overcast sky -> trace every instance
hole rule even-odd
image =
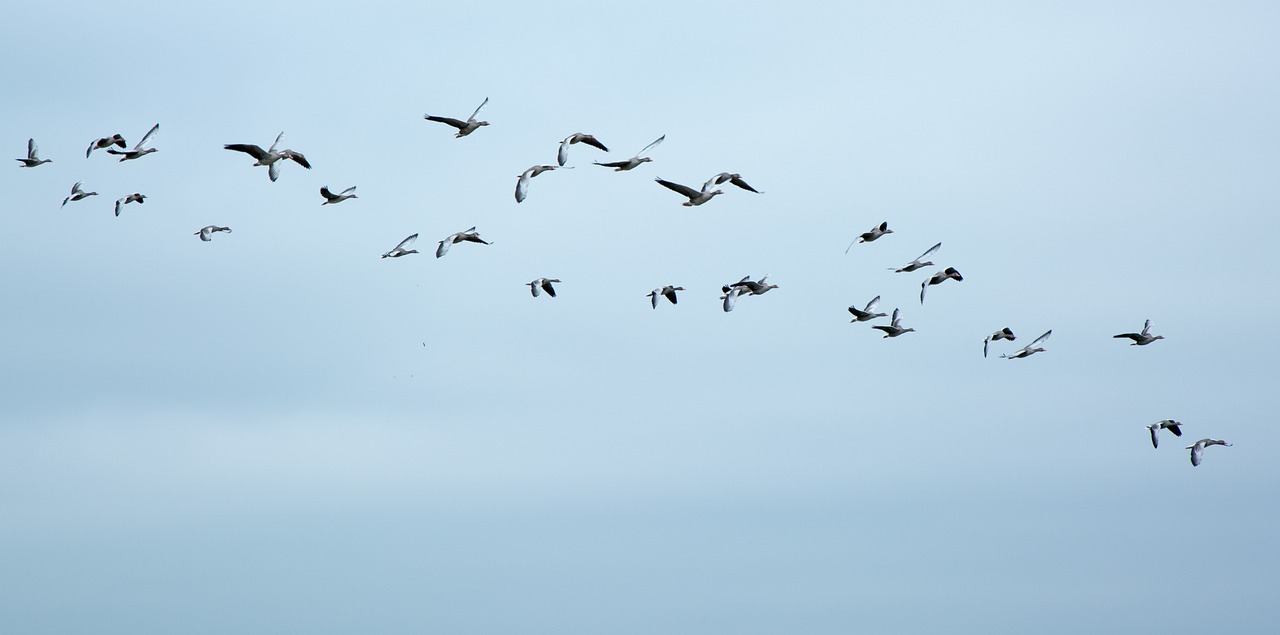
[[[780,633],[1276,632],[1280,576],[1275,345],[1280,94],[1279,9],[1271,3],[1021,2],[456,3],[449,5],[285,2],[20,3],[7,7],[0,145],[16,159],[34,136],[50,165],[1,168],[0,280],[0,631],[19,633]],[[269,145],[279,132],[315,169],[286,164],[277,183],[226,143]],[[652,182],[656,176],[697,187],[718,171],[738,172],[763,195],[732,188],[700,208]],[[573,145],[567,169],[534,178],[524,204],[512,199],[518,173],[554,160],[559,140],[574,132],[594,133],[612,152]],[[845,312],[877,295],[916,332],[889,340]],[[84,148],[117,131],[133,145],[157,121],[156,153],[128,163]],[[920,282],[936,269],[891,273],[940,240],[933,262],[964,273],[919,299]],[[779,288],[721,311],[720,285],[767,274]],[[461,140],[423,113],[464,118],[487,96],[486,127]],[[619,174],[590,162],[625,159],[664,133],[648,164]],[[436,260],[436,241],[473,225],[493,245],[460,244]],[[1204,436],[1228,440],[1193,468],[1183,447]],[[1145,425],[1169,417],[1186,424],[1153,450]],[[998,359],[1052,328],[1045,352],[1020,361]],[[646,292],[667,284],[685,286],[677,305],[650,307]],[[321,208],[320,186],[355,187],[360,198]],[[1143,327],[1168,339],[1138,348],[1110,336]],[[885,220],[896,233],[843,252],[852,238]],[[558,277],[558,298],[530,298],[528,280]],[[981,356],[983,336],[1007,325],[1019,336]],[[415,232],[421,255],[378,257]],[[76,180],[101,195],[58,207]],[[210,223],[234,228],[205,244],[191,234]],[[113,201],[135,191],[149,196],[113,217]]]

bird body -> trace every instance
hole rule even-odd
[[[556,292],[552,284],[562,282],[558,279],[538,278],[526,284],[530,287],[532,296],[536,298],[540,296],[540,291],[544,291],[551,297],[556,297]]]
[[[282,150],[276,150],[283,136],[281,131],[269,149],[265,150],[254,144],[224,144],[224,149],[245,153],[255,158],[254,166],[267,166],[269,179],[274,183],[279,176],[281,161],[286,159],[291,160],[309,170],[311,166],[303,154],[288,149]]]
[[[127,147],[126,140],[118,133],[108,137],[100,138],[89,145],[86,151],[86,157],[87,159],[94,150],[99,149],[109,148],[114,145],[123,148]]]
[[[198,230],[194,235],[198,236],[201,241],[207,242],[211,241],[212,235],[217,232],[225,232],[230,233],[232,230],[228,227],[222,227],[214,225],[210,225]]]
[[[722,190],[714,190],[708,191],[708,184],[713,183],[709,180],[702,190],[696,190],[690,187],[680,184],[664,180],[660,178],[654,179],[663,186],[687,197],[689,200],[682,204],[685,206],[697,206],[705,203],[717,195],[723,194]]]
[[[1184,448],[1191,450],[1190,455],[1190,459],[1193,466],[1199,466],[1202,460],[1202,455],[1205,448],[1212,445],[1232,446],[1221,439],[1204,438],[1197,441],[1191,446]]]
[[[1019,359],[1031,356],[1036,353],[1045,351],[1045,349],[1039,346],[1050,337],[1052,331],[1051,329],[1034,340],[1028,345],[1017,351],[1011,355],[1002,354],[1000,358],[1013,359]]]
[[[1113,338],[1126,338],[1132,340],[1131,345],[1144,346],[1160,339],[1165,339],[1163,335],[1150,336],[1149,331],[1152,324],[1150,319],[1145,321],[1142,331],[1138,333],[1124,333],[1113,336]]]
[[[487,245],[492,244],[481,239],[479,234],[474,226],[462,232],[455,233],[440,241],[435,257],[439,258],[447,253],[451,245],[463,242],[473,242]]]
[[[925,261],[923,260],[937,251],[943,245],[939,242],[906,265],[900,268],[888,268],[896,273],[909,272],[913,272],[921,268],[934,265],[933,261]]]
[[[593,163],[600,166],[614,168],[614,171],[625,171],[633,169],[645,162],[652,162],[651,158],[640,156],[650,149],[658,145],[665,139],[664,135],[653,142],[652,142],[629,159],[621,161],[604,163],[598,162]]]
[[[876,296],[861,309],[858,309],[856,305],[849,306],[848,311],[855,317],[850,322],[863,322],[886,316],[886,313],[876,313],[874,312],[880,301],[880,296]]]
[[[596,139],[593,135],[581,133],[574,133],[561,141],[557,156],[558,166],[564,166],[567,160],[567,154],[569,146],[573,144],[582,143],[594,147],[603,151],[608,152],[608,148],[602,143]]]
[[[887,227],[887,221],[873,228],[869,231],[861,234],[846,248],[846,255],[851,248],[853,244],[858,243],[871,242],[876,240],[886,234],[895,232]]]
[[[487,103],[489,99],[486,97],[482,103],[465,122],[454,118],[426,115],[424,113],[424,119],[449,125],[457,129],[456,138],[464,137],[470,134],[482,126],[486,126],[491,125],[486,121],[477,121],[476,117],[478,113]]]
[[[665,297],[672,305],[677,304],[677,296],[675,292],[686,290],[682,287],[675,286],[668,285],[653,290],[645,297],[649,297],[653,308],[656,309],[659,297]]]
[[[29,168],[35,167],[45,163],[53,162],[52,160],[39,158],[39,149],[33,138],[29,138],[28,144],[27,157],[24,159],[15,159],[21,163],[20,167]]]
[[[414,243],[418,239],[418,234],[416,233],[403,240],[390,250],[382,255],[382,258],[397,258],[405,255],[419,253],[415,250],[405,249]]]
[[[535,165],[527,169],[519,175],[515,192],[515,198],[518,203],[523,202],[527,196],[529,180],[545,172],[560,169],[560,166],[552,165]],[[563,168],[567,170],[573,168]]]
[[[925,293],[928,287],[933,285],[937,285],[949,279],[953,279],[957,281],[964,281],[961,275],[954,267],[947,267],[944,271],[938,272],[934,274],[923,282],[921,286],[920,302],[923,304]]]
[[[703,191],[707,190],[713,185],[721,185],[727,182],[740,188],[758,194],[762,193],[752,187],[743,180],[740,174],[733,173],[721,172],[710,179],[703,185]]]
[[[88,197],[98,195],[98,192],[85,192],[82,188],[82,182],[78,182],[74,184],[70,195],[63,200],[62,204],[63,208],[69,202],[73,202],[82,200]]]
[[[146,195],[139,193],[133,193],[117,200],[115,204],[115,217],[120,215],[122,206],[135,202],[141,204],[145,203]]]
[[[160,124],[156,123],[132,149],[121,151],[111,148],[107,148],[107,153],[120,156],[119,162],[136,159],[151,153],[159,151],[155,148],[146,147],[158,130]]]
[[[915,328],[903,328],[900,324],[900,316],[899,309],[895,308],[891,318],[891,323],[888,325],[875,325],[871,328],[879,330],[885,333],[884,338],[891,338],[896,337],[908,332],[914,332]]]
[[[359,197],[355,194],[356,186],[348,188],[337,194],[334,194],[325,186],[320,189],[321,194],[326,200],[322,205],[336,204],[349,199]]]
[[[1150,436],[1153,448],[1158,448],[1158,431],[1161,429],[1167,429],[1173,434],[1180,437],[1182,435],[1180,422],[1174,420],[1166,419],[1146,426],[1150,432]]]
[[[987,357],[989,344],[992,341],[1008,340],[1011,341],[1017,339],[1009,327],[1005,327],[991,335],[987,336],[984,340],[983,354],[985,359]]]

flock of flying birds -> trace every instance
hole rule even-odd
[[[302,153],[289,149],[277,149],[283,137],[282,131],[266,151],[256,144],[225,144],[224,149],[247,154],[254,159],[253,166],[267,166],[269,180],[276,181],[285,162],[290,160],[308,170],[313,167]],[[573,168],[565,165],[571,145],[582,144],[607,153],[608,147],[592,134],[574,133],[560,141],[556,164],[535,164],[518,175],[515,190],[516,203],[527,199],[530,180],[546,172]],[[721,172],[710,178],[698,189],[656,177],[658,184],[685,197],[684,206],[698,206],[725,192],[715,187],[727,183],[756,194],[762,193],[748,184],[740,174]],[[135,160],[158,151],[150,145],[160,127],[156,123],[131,150],[119,133],[90,142],[85,154],[86,158],[101,148],[121,161]],[[768,275],[752,281],[749,276],[721,287],[724,312],[731,312],[739,298],[762,295],[779,285],[767,283]],[[424,115],[425,120],[443,123],[456,129],[455,138],[463,138],[490,123],[475,118],[488,102],[487,97],[465,121],[448,117]],[[619,172],[631,170],[653,160],[643,155],[666,140],[663,134],[627,160],[593,163]],[[466,242],[489,245],[472,226],[440,240],[435,255],[441,259],[453,245]],[[952,266],[931,274],[921,282],[920,301],[923,305],[928,288],[950,280],[963,281],[963,276]],[[876,311],[881,296],[877,296],[860,308],[856,305],[847,307],[853,322],[868,322],[887,316]],[[940,241],[902,267],[888,267],[894,273],[908,273],[936,265],[927,259],[943,247]],[[901,324],[900,308],[894,308],[888,324],[876,324],[871,327],[884,333],[884,338],[893,338],[916,330]],[[1043,345],[1053,333],[1050,329],[1019,350],[999,355],[1005,359],[1022,359],[1046,350]],[[1146,346],[1165,337],[1150,334],[1151,321],[1147,319],[1141,331],[1117,334],[1114,338],[1131,340],[1131,345]],[[1157,447],[1161,428],[1180,438],[1182,423],[1167,418],[1147,426],[1153,447]],[[845,251],[846,255],[855,244],[873,242],[893,232],[886,221],[857,236]],[[651,290],[646,296],[655,310],[663,297],[674,305],[681,286],[668,285]],[[1187,447],[1192,465],[1199,466],[1205,448],[1214,445],[1231,446],[1220,439],[1204,438]],[[550,297],[556,297],[555,283],[560,279],[540,277],[526,283],[535,299],[543,292]],[[336,204],[357,197],[354,186],[335,194],[326,186],[320,189],[323,205]],[[405,238],[381,257],[397,258],[420,252],[410,248],[419,237],[416,233]],[[33,168],[53,161],[40,158],[37,143],[29,138],[26,158],[17,159],[23,168]],[[987,357],[992,342],[1015,341],[1016,335],[1006,326],[983,339],[983,357]],[[145,204],[146,195],[135,192],[115,200],[114,211],[117,217],[129,203]],[[77,182],[62,203],[77,202],[99,194],[83,190],[83,183]],[[209,225],[195,232],[201,241],[209,242],[216,233],[233,231],[228,227]]]

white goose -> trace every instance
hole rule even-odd
[[[198,230],[194,235],[198,236],[201,241],[207,242],[211,241],[212,235],[217,232],[232,232],[231,228],[227,227],[222,227],[214,225],[210,225]]]
[[[120,215],[122,206],[135,202],[141,204],[145,203],[146,195],[139,193],[133,193],[119,199],[115,203],[115,217]]]
[[[871,328],[879,330],[885,333],[884,338],[892,338],[908,332],[914,332],[915,328],[904,328],[900,326],[900,318],[899,309],[895,308],[891,318],[891,325],[875,325]]]
[[[472,242],[487,245],[492,244],[481,239],[479,234],[474,226],[462,232],[455,233],[440,241],[435,257],[439,258],[447,253],[451,245],[463,242]]]
[[[15,159],[22,164],[20,167],[30,168],[38,166],[52,161],[48,159],[39,159],[39,149],[33,138],[29,138],[28,144],[27,155],[26,159]]]
[[[455,138],[459,138],[467,136],[482,126],[486,126],[491,125],[486,121],[477,121],[476,117],[478,113],[487,103],[490,99],[486,97],[480,105],[465,122],[457,119],[445,117],[428,115],[424,115],[424,119],[436,122],[444,123],[458,129]]]
[[[704,189],[700,191],[684,185],[664,180],[660,178],[654,178],[659,184],[688,198],[689,200],[682,204],[685,206],[697,206],[705,203],[717,195],[723,194],[723,191],[718,189],[710,191],[706,190],[713,181],[709,181],[703,185]]]
[[[562,282],[558,279],[538,278],[526,284],[530,287],[532,296],[536,298],[540,296],[540,290],[545,292],[551,297],[556,297],[556,292],[552,284]]]
[[[82,188],[82,182],[76,182],[73,186],[71,193],[62,203],[62,208],[69,202],[73,202],[82,200],[88,197],[98,195],[98,192],[85,192]]]
[[[108,148],[115,145],[121,148],[127,148],[126,140],[118,133],[111,136],[98,139],[90,144],[86,151],[86,157],[87,159],[94,150]]]
[[[279,175],[281,162],[286,159],[291,160],[309,170],[311,166],[303,154],[287,149],[277,151],[277,147],[283,136],[283,132],[281,132],[267,151],[254,144],[224,144],[224,149],[246,153],[255,158],[254,166],[268,166],[268,177],[274,183]]]
[[[675,292],[685,290],[683,287],[668,285],[652,290],[646,297],[650,297],[652,306],[655,310],[658,305],[658,297],[665,297],[672,305],[677,304],[677,296]]]
[[[320,189],[321,195],[327,200],[321,205],[336,204],[349,199],[357,198],[359,197],[355,194],[356,186],[353,186],[344,190],[337,194],[333,193],[325,186]]]
[[[109,148],[105,151],[109,154],[121,156],[120,162],[136,159],[159,150],[155,148],[150,148],[146,147],[158,131],[159,125],[157,122],[132,149],[121,151]]]
[[[1193,466],[1198,466],[1201,462],[1204,449],[1209,446],[1214,445],[1230,446],[1233,445],[1222,440],[1209,438],[1205,438],[1197,441],[1191,446],[1184,448],[1191,450],[1190,459]]]
[[[984,340],[983,354],[985,359],[988,355],[988,349],[990,341],[996,341],[1005,340],[1014,341],[1016,338],[1012,331],[1007,327],[1006,327],[988,336]]]
[[[1150,436],[1153,448],[1158,448],[1158,431],[1161,429],[1167,429],[1174,435],[1179,437],[1182,435],[1180,422],[1169,419],[1165,419],[1146,426],[1150,432]]]
[[[854,243],[872,242],[886,234],[895,232],[887,227],[887,220],[870,230],[859,235],[846,249],[846,255]]]
[[[934,265],[933,261],[922,261],[940,249],[943,243],[939,242],[930,248],[906,265],[900,268],[888,268],[896,273],[909,272],[913,272],[921,268]]]
[[[515,191],[515,198],[518,203],[523,202],[527,196],[529,180],[545,172],[560,169],[560,166],[550,165],[536,165],[527,169],[520,175],[519,175]],[[573,169],[570,167],[562,169]]]
[[[557,157],[558,165],[563,167],[567,160],[568,147],[573,144],[582,143],[594,147],[603,151],[608,152],[608,148],[601,142],[596,139],[593,135],[581,133],[575,133],[563,139],[560,144]]]
[[[418,239],[418,234],[416,233],[407,237],[390,250],[382,255],[382,258],[397,258],[405,255],[419,253],[415,250],[405,249],[414,243]]]
[[[1045,351],[1045,349],[1038,346],[1043,343],[1050,337],[1052,330],[1049,330],[1026,346],[1011,355],[1002,354],[1000,358],[1013,359],[1019,359],[1031,356],[1036,353]]]
[[[620,161],[603,163],[599,162],[594,162],[595,165],[612,168],[616,171],[625,171],[633,169],[645,162],[651,162],[652,158],[640,156],[647,151],[663,142],[665,135],[664,135],[646,146],[630,159]]]
[[[863,322],[886,316],[886,313],[874,313],[880,301],[880,296],[876,296],[862,309],[858,309],[856,305],[852,305],[848,307],[848,311],[855,317],[851,322]]]
[[[1126,338],[1132,340],[1131,345],[1144,346],[1149,344],[1157,340],[1164,339],[1163,335],[1150,336],[1149,331],[1152,324],[1150,319],[1145,321],[1144,326],[1140,333],[1124,333],[1112,336],[1115,338]]]

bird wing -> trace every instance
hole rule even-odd
[[[1150,434],[1151,440],[1153,447],[1158,449],[1158,426],[1154,425],[1148,426]]]
[[[401,241],[392,251],[403,249],[411,245],[418,239],[418,234],[416,233]]]
[[[566,165],[568,148],[572,137],[568,137],[561,141],[558,151],[557,160],[560,166]]]
[[[917,262],[922,261],[937,251],[942,245],[941,241],[927,250],[914,260]]]
[[[723,308],[724,312],[731,312],[733,309],[740,290],[739,288],[732,288],[724,297]]]
[[[278,178],[280,171],[281,161],[276,161],[271,163],[268,167],[268,171],[269,179],[274,183]]]
[[[307,169],[311,169],[311,166],[303,154],[290,150],[286,150],[281,153],[283,157],[290,159]]]
[[[892,314],[891,321],[891,326],[898,327],[900,318],[899,315],[899,309],[895,308]]]
[[[846,254],[847,254],[850,249],[851,249],[852,245],[856,243],[858,239],[856,236],[855,238],[849,245],[846,249],[845,255]]]
[[[278,135],[269,149],[268,152],[275,152],[283,136],[283,130]]]
[[[115,202],[114,213],[117,217],[120,215],[121,207],[125,202],[126,200],[125,198],[121,198]]]
[[[323,197],[330,201],[338,197],[331,193],[327,186],[323,186],[320,188],[320,192]]]
[[[91,142],[91,143],[86,151],[86,158],[88,158],[93,150],[97,147],[98,141]]]
[[[1151,325],[1151,320],[1147,319],[1144,324],[1144,326],[1141,332],[1141,336],[1147,336]]]
[[[651,300],[652,309],[656,309],[658,302],[659,290],[655,289],[648,294],[648,296]]]
[[[357,188],[355,185],[351,187],[346,189],[341,192],[339,196],[347,196],[353,194]]]
[[[1113,338],[1127,338],[1132,340],[1136,342],[1142,339],[1141,335],[1134,333],[1126,333],[1122,334],[1118,334],[1113,336]]]
[[[882,297],[878,295],[869,302],[863,310],[863,311],[868,313],[873,312],[878,305]]]
[[[686,186],[658,178],[654,179],[660,184],[667,188],[692,199],[703,193]]]
[[[663,296],[667,299],[673,304],[677,304],[677,297],[674,288],[668,288],[663,290]],[[656,303],[656,297],[655,300]]]
[[[539,282],[540,281],[536,280],[529,283],[528,284],[531,290],[532,297],[538,297],[540,293],[539,288]]]
[[[596,165],[605,167],[616,168],[624,167],[630,163],[630,160],[623,160],[625,161],[610,162],[606,163],[596,162],[592,162]]]
[[[480,110],[486,105],[490,98],[486,97],[483,102],[479,105],[471,115],[467,122],[474,121]]]
[[[989,336],[984,338],[983,355],[986,359],[988,355],[988,351],[989,343],[991,338]]]
[[[252,156],[257,160],[260,161],[268,157],[268,153],[255,144],[225,144],[224,149],[247,153]]]
[[[527,171],[519,177],[515,190],[515,198],[518,204],[526,198],[529,179],[529,171]]]
[[[753,188],[743,180],[739,177],[733,177],[729,179],[732,184],[742,189],[755,193],[762,193],[757,190]]]
[[[542,289],[551,297],[556,297],[556,293],[554,288],[552,285],[551,280],[544,279],[541,284]]]
[[[82,192],[82,182],[76,182],[73,186],[72,191],[72,195]]]
[[[142,150],[150,141],[158,131],[159,125],[157,122],[135,146],[134,151]]]
[[[457,119],[446,117],[426,115],[424,113],[424,119],[436,122],[444,123],[460,130],[466,127],[467,123]]]
[[[29,138],[28,145],[28,159],[34,160],[38,160],[38,147],[33,138]]]
[[[716,185],[716,181],[719,179],[720,175],[716,175],[706,181],[701,188],[701,192],[704,193],[710,191],[711,188]]]
[[[609,151],[607,147],[593,136],[591,135],[583,135],[579,138],[579,142],[583,143],[601,150],[607,152]]]
[[[651,149],[655,147],[663,142],[665,138],[665,134],[643,148],[637,153],[636,152],[635,158],[640,158],[642,154]]]
[[[453,234],[440,242],[436,252],[436,257],[439,258],[446,254],[457,236],[457,234]]]
[[[1203,447],[1204,447],[1203,442],[1197,441],[1191,448],[1190,459],[1193,466],[1197,466],[1201,463]]]
[[[1175,422],[1164,425],[1167,429],[1175,435],[1181,437],[1182,433],[1180,428],[1182,424]]]
[[[926,292],[929,285],[930,278],[923,281],[921,287],[920,300],[921,304],[923,304]]]
[[[1025,349],[1033,348],[1040,344],[1044,342],[1050,337],[1052,331],[1051,329],[1037,338],[1028,345]]]

